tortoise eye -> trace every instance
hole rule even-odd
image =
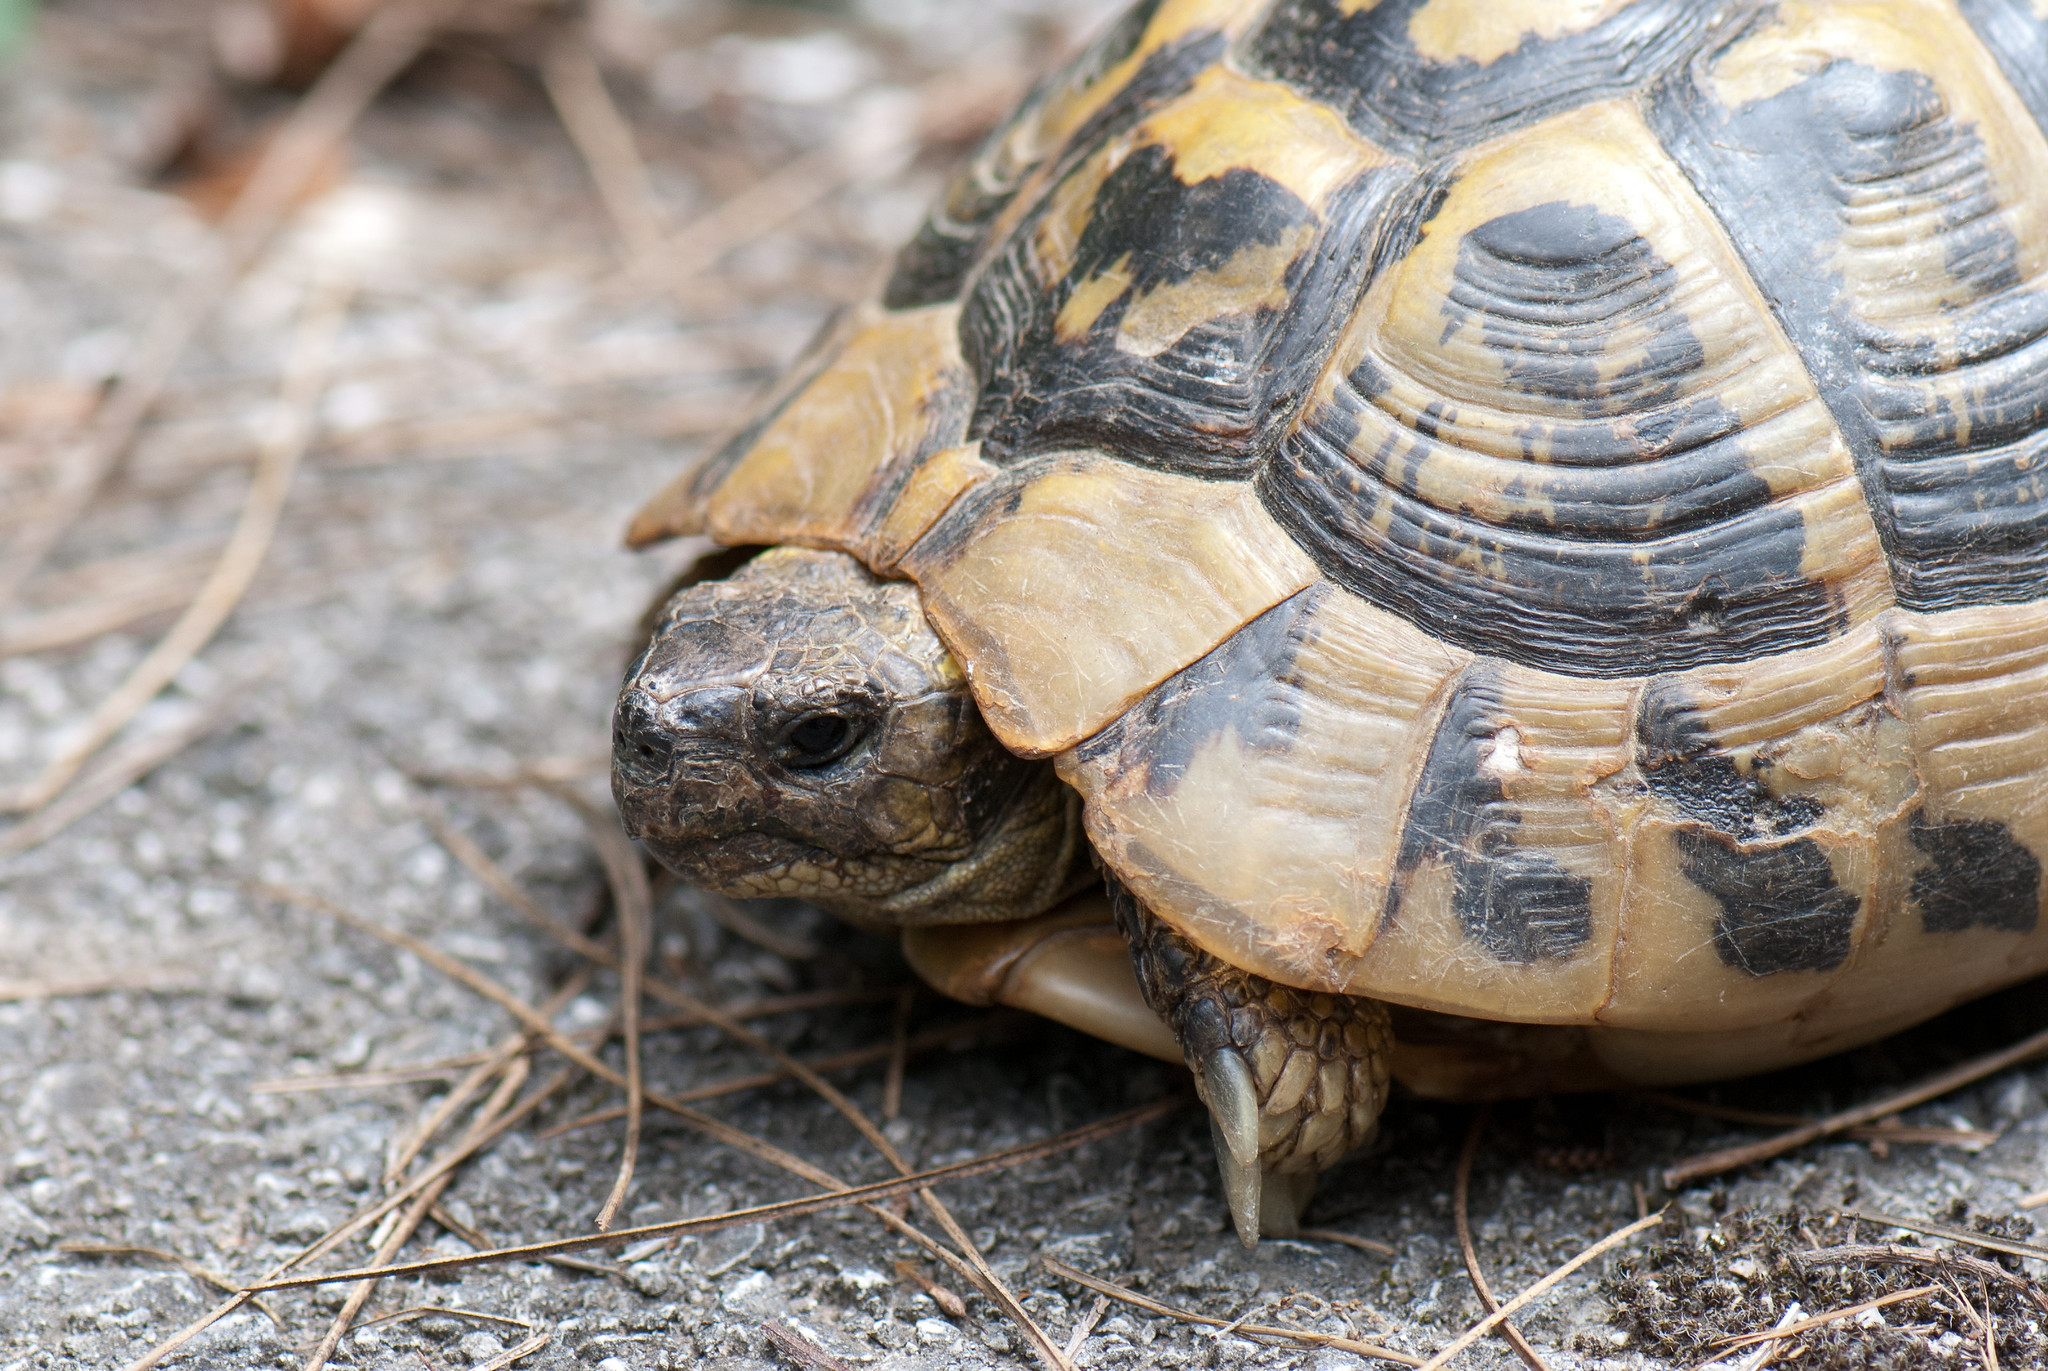
[[[802,716],[787,728],[782,736],[779,760],[786,766],[798,769],[810,769],[825,766],[845,755],[860,739],[862,730],[854,720],[837,713],[819,712]]]

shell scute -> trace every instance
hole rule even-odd
[[[1716,223],[1629,105],[1614,103],[1579,110],[1464,158],[1410,246],[1377,272],[1299,427],[1258,477],[1263,499],[1335,581],[1471,650],[1574,675],[1631,676],[1821,643],[1891,603],[1881,547],[1848,453],[1803,366]]]
[[[1282,0],[1238,50],[1246,69],[1293,85],[1342,112],[1365,137],[1407,155],[1423,158],[1472,144],[1576,106],[1632,92],[1695,48],[1718,18],[1712,8],[1685,0],[1575,0],[1562,4],[1515,0]]]
[[[1723,219],[1811,366],[1849,444],[1888,551],[1899,604],[1921,611],[2034,599],[2048,568],[2048,331],[2048,136],[1961,15],[1936,0],[1890,4],[1781,4],[1751,33],[1695,61],[1652,100],[1652,124]]]
[[[1136,468],[1102,454],[1082,452],[1041,457],[972,488],[905,556],[902,565],[920,583],[928,617],[969,664],[976,699],[995,735],[1014,751],[1042,756],[1067,750],[1127,710],[1137,699],[1255,617],[1313,582],[1315,569],[1241,485],[1209,482]]]
[[[1201,73],[1183,94],[1104,142],[1051,186],[977,275],[963,303],[962,342],[981,389],[970,431],[996,462],[1054,448],[1092,446],[1167,469],[1222,474],[1247,472],[1312,375],[1328,342],[1322,322],[1346,308],[1365,265],[1359,248],[1392,190],[1409,180],[1413,171],[1351,133],[1333,113],[1277,84],[1253,81],[1220,64]]]

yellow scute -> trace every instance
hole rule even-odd
[[[1410,18],[1408,34],[1419,55],[1446,64],[1463,58],[1485,66],[1521,48],[1526,35],[1549,41],[1591,29],[1626,7],[1633,0],[1430,0]]]
[[[966,421],[969,386],[957,339],[957,305],[944,305],[896,314],[880,314],[783,410],[711,496],[707,522],[713,538],[729,544],[790,542],[852,548],[863,519],[856,516],[863,498],[887,470],[957,440]]]
[[[1036,459],[1005,477],[1011,488],[965,512],[955,509],[904,557],[902,566],[920,583],[928,616],[970,672],[977,701],[997,737],[1015,752],[1043,756],[1062,751],[1099,730],[1147,691],[1221,642],[1244,623],[1315,580],[1313,564],[1263,510],[1251,488],[1144,470],[1095,452]]]

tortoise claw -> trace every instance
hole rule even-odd
[[[1316,1174],[1267,1172],[1261,1166],[1259,1136],[1260,1102],[1254,1076],[1243,1055],[1232,1048],[1218,1048],[1204,1060],[1201,1074],[1203,1090],[1210,1109],[1211,1132],[1224,1192],[1240,1242],[1248,1249],[1255,1248],[1260,1236],[1281,1238],[1297,1236],[1300,1216],[1313,1194]]]
[[[1259,1096],[1249,1064],[1237,1050],[1225,1046],[1210,1053],[1202,1063],[1201,1082],[1210,1113],[1211,1125],[1223,1186],[1241,1242],[1248,1248],[1255,1247],[1261,1231],[1262,1173],[1259,1160]]]
[[[1263,1177],[1255,1161],[1251,1166],[1245,1166],[1232,1155],[1220,1125],[1212,1113],[1211,1128],[1223,1189],[1240,1242],[1248,1250],[1256,1247],[1261,1233]]]

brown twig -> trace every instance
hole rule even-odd
[[[135,622],[182,609],[199,589],[219,549],[187,545],[106,559],[130,573],[124,580],[91,589],[83,596],[46,611],[16,614],[0,621],[0,657],[32,654],[87,641]]]
[[[8,811],[31,811],[47,805],[100,747],[116,735],[213,639],[248,589],[268,551],[299,463],[316,424],[315,409],[324,390],[327,359],[354,292],[354,276],[344,274],[317,282],[303,311],[282,385],[286,420],[266,445],[249,488],[240,519],[200,593],[140,664],[97,706],[81,728],[44,767],[38,777],[0,803]]]
[[[57,1244],[58,1251],[71,1255],[116,1259],[121,1258],[147,1260],[170,1266],[205,1286],[220,1292],[234,1294],[238,1288],[234,1283],[203,1265],[176,1252],[146,1246],[76,1241],[68,1241]],[[285,1327],[281,1316],[265,1301],[255,1299],[250,1302],[279,1329]]]
[[[785,1356],[808,1371],[854,1371],[847,1362],[827,1352],[777,1321],[771,1319],[761,1323],[761,1331],[770,1343]]]
[[[0,1004],[28,1000],[85,997],[127,990],[161,993],[194,990],[199,984],[196,974],[188,970],[173,968],[132,968],[98,976],[68,980],[38,978],[23,981],[0,982]]]
[[[380,9],[287,117],[220,224],[223,250],[215,264],[188,277],[147,321],[134,355],[99,408],[90,431],[58,469],[57,481],[0,563],[0,608],[10,604],[18,591],[84,511],[128,449],[189,342],[230,286],[254,263],[296,202],[383,87],[410,63],[455,5],[455,0],[395,0]]]
[[[645,164],[640,156],[631,129],[612,100],[584,33],[572,30],[564,33],[550,49],[542,67],[543,81],[561,121],[583,159],[621,241],[629,265],[657,253],[666,234],[655,204]]]
[[[916,995],[915,987],[906,987],[900,994],[893,1019],[890,1049],[885,1077],[882,1110],[883,1119],[893,1121],[900,1115],[904,1081],[909,1053],[909,1025]]]
[[[1490,1314],[1499,1311],[1499,1303],[1488,1286],[1479,1262],[1469,1223],[1469,1193],[1472,1168],[1491,1113],[1491,1104],[1482,1103],[1475,1111],[1460,1153],[1454,1180],[1454,1214],[1457,1239],[1468,1277],[1481,1304]],[[1546,1364],[1511,1321],[1503,1319],[1498,1331],[1533,1371],[1548,1371]]]
[[[440,1103],[395,1152],[385,1168],[383,1179],[386,1186],[398,1182],[439,1130],[485,1085],[531,1048],[532,1035],[522,1032],[509,1036],[474,1067],[467,1076],[447,1093]],[[540,1006],[540,1013],[552,1017],[579,994],[587,983],[587,973],[573,976]]]
[[[655,1237],[704,1233],[753,1222],[765,1222],[874,1203],[932,1186],[1007,1170],[1102,1140],[1184,1108],[1193,1097],[1174,1095],[1051,1138],[903,1177],[710,1215],[379,1268],[363,1268],[311,1275],[286,1275],[250,1285],[247,1292],[341,1283],[362,1278],[419,1275],[499,1262],[536,1260],[555,1255],[623,1245]]]
[[[1863,1263],[1916,1266],[1944,1272],[1959,1272],[1976,1278],[2002,1284],[2022,1294],[2038,1307],[2048,1312],[2048,1298],[2032,1281],[2008,1271],[1992,1262],[1953,1251],[1912,1247],[1896,1244],[1850,1244],[1816,1250],[1791,1253],[1795,1265],[1849,1265]]]
[[[38,812],[0,833],[0,858],[12,857],[42,844],[85,817],[223,724],[235,702],[245,697],[248,681],[217,690],[214,697],[183,720],[122,744],[83,769],[73,784]]]
[[[1974,1058],[1930,1077],[1909,1088],[1788,1131],[1770,1139],[1707,1153],[1687,1160],[1665,1170],[1661,1178],[1666,1189],[1675,1190],[1709,1176],[1770,1159],[1820,1139],[1876,1121],[1958,1089],[2014,1065],[2048,1053],[2048,1031],[2043,1031],[2001,1050]]]
[[[1336,1335],[1272,1325],[1227,1321],[1169,1305],[1102,1277],[1090,1274],[1054,1258],[1040,1255],[1040,1264],[1051,1274],[1122,1302],[1164,1317],[1213,1328],[1235,1327],[1236,1331],[1261,1338],[1278,1338],[1315,1346],[1323,1346],[1409,1366],[1419,1366],[1422,1359],[1389,1348]]]
[[[2029,1243],[1998,1235],[1983,1233],[1931,1221],[1905,1218],[1887,1214],[1853,1210],[1847,1210],[1845,1216],[1862,1222],[1940,1237],[1987,1250],[2040,1260],[2048,1261],[2048,1246]]]
[[[1918,1143],[1953,1146],[1974,1151],[1995,1143],[2001,1134],[1990,1130],[1944,1127],[1918,1127],[1895,1122],[1881,1122],[1842,1130],[1841,1135],[1855,1141],[1898,1144]],[[1717,1120],[1768,1127],[1803,1127],[1816,1122],[1809,1117],[1755,1110],[1694,1100],[1664,1092],[1632,1092],[1635,1098],[1662,1108]]]
[[[601,1230],[611,1227],[630,1187],[641,1138],[644,1095],[640,1029],[643,1004],[643,979],[650,936],[651,898],[645,867],[638,852],[614,819],[609,827],[617,833],[616,840],[598,840],[600,858],[606,870],[619,923],[621,950],[617,962],[621,980],[621,1019],[626,1065],[626,1114],[621,1159],[615,1182],[594,1223]]]
[[[928,1277],[912,1259],[896,1261],[894,1268],[899,1276],[926,1294],[942,1312],[954,1319],[964,1319],[968,1312],[965,1303],[958,1294]],[[1073,1355],[1070,1348],[1067,1355]]]
[[[478,1251],[489,1250],[496,1245],[485,1234],[471,1226],[463,1223],[447,1212],[444,1206],[436,1205],[429,1213],[429,1217],[442,1228],[459,1238],[473,1249]],[[571,1257],[558,1256],[543,1259],[548,1264],[562,1269],[620,1279],[625,1275],[618,1267]]]
[[[1762,1342],[1783,1340],[1871,1310],[1936,1293],[1941,1287],[1931,1284],[1892,1293],[1833,1310],[1787,1325],[1722,1339],[1715,1345],[1723,1350],[1718,1355]]]
[[[1422,1364],[1421,1371],[1436,1371],[1509,1318],[1585,1265],[1607,1252],[1626,1243],[1642,1232],[1663,1222],[1663,1212],[1659,1211],[1613,1232],[1591,1245],[1526,1288],[1513,1298],[1474,1324],[1456,1339]]]
[[[1299,1231],[1299,1238],[1311,1241],[1334,1242],[1365,1252],[1390,1259],[1398,1257],[1398,1251],[1390,1244],[1335,1230],[1317,1228],[1305,1229]]]
[[[706,914],[727,931],[744,940],[786,959],[800,961],[809,960],[820,955],[820,948],[808,941],[782,932],[756,918],[736,901],[705,891],[694,891],[695,902]]]
[[[406,1245],[420,1224],[436,1206],[453,1177],[452,1168],[425,1185],[401,1213],[398,1220],[377,1251],[372,1264],[388,1263]],[[478,1110],[466,1135],[479,1138],[508,1111],[526,1080],[531,1064],[523,1058],[512,1058],[504,1065],[498,1085]],[[322,1340],[305,1365],[304,1371],[322,1371],[374,1290],[377,1282],[368,1279],[357,1284],[349,1293]]]
[[[728,1078],[672,1093],[670,1097],[682,1102],[693,1103],[772,1085],[791,1079],[791,1073],[777,1069]],[[893,1049],[892,1044],[877,1044],[846,1052],[807,1059],[804,1064],[815,1072],[840,1071],[884,1060]],[[931,1030],[912,1039],[908,1046],[910,1056],[960,1041],[965,1034],[1007,1017],[999,1012],[980,1019]],[[536,1136],[548,1139],[624,1117],[623,1106],[613,1106],[552,1125]]]
[[[454,1306],[430,1305],[418,1305],[384,1314],[372,1319],[362,1321],[355,1325],[358,1330],[425,1317],[443,1316],[502,1325],[532,1331],[534,1326],[530,1321]]]

